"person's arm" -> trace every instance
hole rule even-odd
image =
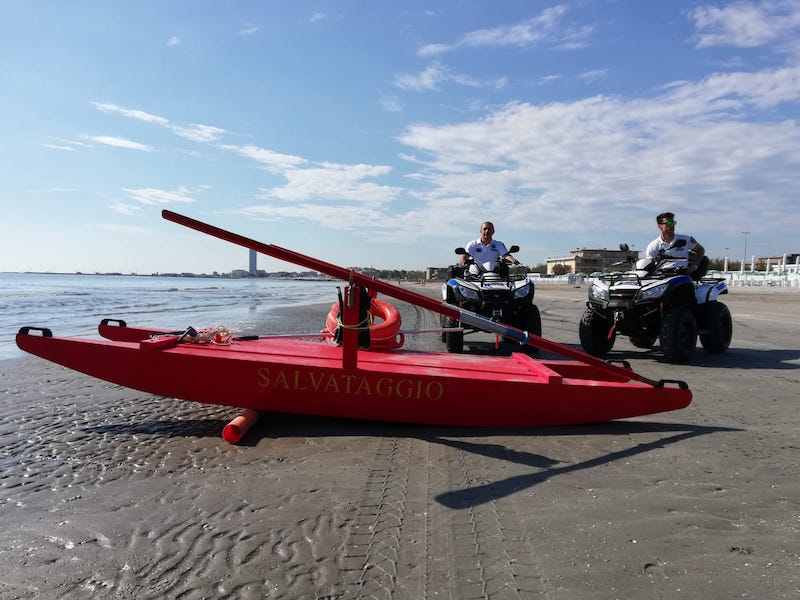
[[[459,265],[463,267],[466,263],[468,256],[471,256],[473,251],[474,246],[474,242],[470,242],[465,246],[466,254],[462,254],[459,259]]]
[[[690,273],[696,270],[705,255],[705,250],[703,246],[695,241],[695,245],[689,250],[689,265],[688,270]]]
[[[651,254],[651,251],[652,243],[651,241],[646,247],[643,258],[646,258],[652,261],[653,257]]]
[[[520,264],[518,260],[510,253],[504,243],[494,240],[500,247],[501,245],[500,251],[501,251],[500,255],[500,259],[504,261],[509,262],[515,265]]]

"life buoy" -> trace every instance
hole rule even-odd
[[[394,306],[377,298],[372,298],[369,310],[370,347],[374,349],[398,349],[404,344],[404,334],[399,332],[402,317]],[[339,302],[333,304],[326,320],[327,329],[323,331],[333,333],[340,324],[339,317]]]

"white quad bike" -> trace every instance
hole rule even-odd
[[[533,302],[535,290],[533,281],[525,277],[521,278],[509,276],[508,262],[502,257],[481,263],[476,262],[471,256],[467,255],[465,266],[451,265],[448,280],[442,285],[442,295],[444,301],[492,320],[541,336],[541,317],[538,308]],[[458,331],[449,331],[442,334],[448,352],[459,353],[463,351],[464,333],[477,331],[456,320],[442,316],[442,327],[450,329],[462,329]],[[455,248],[455,254],[466,255],[466,251],[463,247]],[[509,253],[519,252],[519,247],[515,245],[509,249]],[[532,354],[536,354],[537,348],[525,348]]]
[[[723,353],[729,347],[732,336],[732,319],[728,307],[717,299],[720,295],[728,293],[725,278],[703,277],[695,282],[680,264],[681,260],[670,255],[670,250],[685,247],[686,240],[676,240],[670,247],[663,251],[652,261],[646,258],[639,260],[634,270],[614,275],[605,275],[595,280],[589,288],[587,305],[579,324],[579,337],[585,351],[597,357],[606,356],[613,346],[617,334],[627,335],[634,346],[648,349],[659,339],[661,353],[669,361],[675,363],[690,361],[694,355],[698,333],[702,345],[708,353]],[[620,244],[620,249],[627,252],[628,244]]]

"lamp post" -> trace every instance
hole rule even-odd
[[[729,247],[725,247],[724,267],[724,272],[727,273],[728,269],[728,257]]]
[[[746,265],[747,251],[747,236],[749,235],[750,231],[741,231],[744,236],[744,252],[743,269],[741,270],[744,270],[744,266]]]

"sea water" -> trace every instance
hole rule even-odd
[[[22,326],[47,327],[57,336],[98,338],[97,327],[103,318],[122,319],[130,326],[183,330],[190,326],[197,328],[217,326],[225,326],[235,333],[269,334],[252,329],[272,319],[270,312],[281,307],[333,303],[337,297],[338,281],[281,280],[261,278],[230,279],[226,278],[59,274],[0,273],[0,360],[26,355],[16,347],[15,335]],[[324,326],[325,314],[320,314],[320,329]]]

